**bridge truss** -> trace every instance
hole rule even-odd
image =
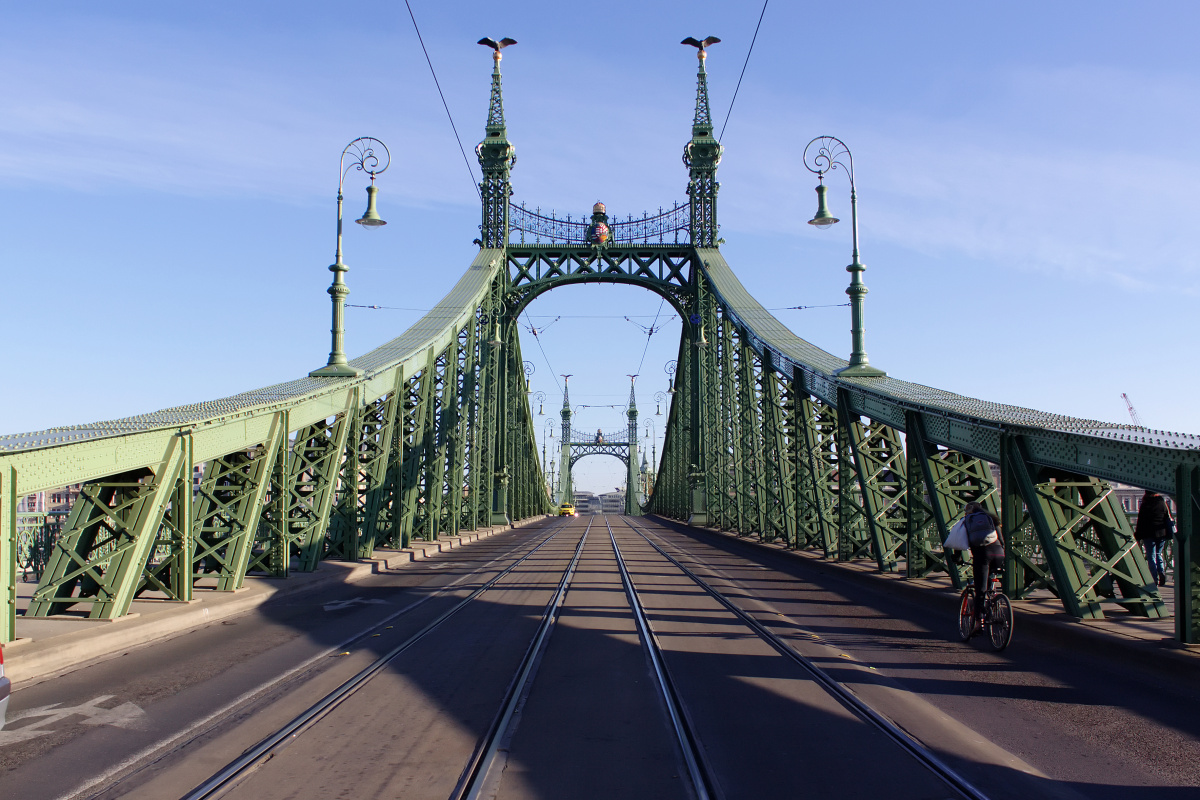
[[[97,619],[122,616],[141,593],[188,601],[197,590],[237,590],[249,573],[278,576],[315,569],[321,560],[368,558],[374,549],[522,519],[552,508],[537,456],[516,318],[528,303],[547,290],[574,283],[622,283],[644,287],[668,300],[683,319],[676,387],[648,512],[820,552],[834,560],[869,559],[879,569],[917,577],[944,571],[960,587],[969,567],[939,546],[967,501],[978,500],[1001,516],[1008,541],[1005,591],[1016,598],[1049,588],[1074,617],[1096,619],[1110,601],[1147,618],[1168,615],[1111,487],[1113,480],[1170,493],[1178,505],[1176,638],[1200,641],[1200,439],[980,401],[890,377],[837,377],[847,362],[797,337],[747,293],[719,251],[716,206],[721,147],[713,137],[702,49],[693,130],[683,156],[689,171],[688,205],[622,223],[597,204],[589,221],[561,220],[511,204],[514,147],[507,141],[497,51],[485,138],[476,150],[483,174],[480,252],[449,294],[404,334],[350,362],[363,373],[354,377],[308,377],[226,398],[114,421],[0,437],[0,642],[13,639],[16,613],[18,501],[31,492],[83,484],[50,549],[27,615],[49,615],[73,608]],[[566,489],[575,453],[564,454]],[[564,444],[569,446],[569,407],[564,418]],[[637,439],[635,415],[625,450]]]

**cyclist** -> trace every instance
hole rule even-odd
[[[1004,564],[1004,542],[997,517],[989,512],[979,502],[972,502],[967,504],[964,510],[964,522],[970,546],[974,576],[975,614],[975,626],[977,631],[982,625],[984,610],[984,602],[991,571],[1002,569]]]

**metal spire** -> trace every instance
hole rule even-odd
[[[697,94],[691,139],[685,147],[683,161],[689,169],[690,232],[692,244],[697,247],[717,247],[716,197],[719,185],[716,179],[716,171],[721,159],[723,148],[713,136],[705,63],[707,55],[706,47],[721,41],[711,36],[702,41],[689,37],[682,42],[696,47],[698,51]]]
[[[507,38],[497,41],[486,37],[478,43],[494,48],[493,58],[494,64],[485,138],[476,149],[483,179],[479,186],[482,202],[481,243],[483,247],[492,248],[503,247],[507,243],[509,216],[508,211],[509,199],[512,194],[510,170],[515,162],[515,149],[507,139],[503,107],[501,76],[499,65],[501,58],[501,49],[517,42]]]

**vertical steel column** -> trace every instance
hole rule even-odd
[[[391,500],[391,487],[388,480],[389,471],[396,458],[395,437],[396,420],[402,404],[404,381],[403,368],[397,368],[391,392],[374,402],[374,412],[363,429],[363,449],[366,460],[362,468],[363,483],[361,497],[362,513],[358,537],[358,558],[370,558],[373,552],[388,536],[389,516],[387,506]]]
[[[181,431],[179,435],[183,449],[183,457],[176,479],[174,492],[164,513],[160,527],[158,540],[152,550],[152,555],[165,549],[167,554],[155,564],[147,563],[135,596],[139,596],[145,591],[160,591],[172,600],[185,602],[193,599],[193,493],[192,478],[194,466],[193,449],[194,442],[191,431]]]
[[[357,392],[350,392],[346,408],[331,425],[325,419],[298,432],[293,453],[289,484],[290,504],[288,515],[289,535],[299,552],[298,570],[304,572],[314,571],[325,554],[328,525],[335,497],[338,476],[345,453],[353,414],[357,400]]]
[[[739,495],[742,500],[742,524],[738,532],[743,535],[751,531],[764,535],[766,531],[764,516],[764,499],[762,491],[765,482],[762,458],[761,435],[762,430],[759,415],[760,398],[756,389],[756,379],[755,356],[745,337],[744,332],[739,331],[737,336],[738,356],[739,426],[742,442],[742,460],[738,467],[739,482]]]
[[[868,517],[863,505],[864,492],[855,462],[854,431],[851,423],[858,423],[858,416],[851,413],[845,390],[838,389],[836,446],[837,456],[838,513],[838,560],[850,560],[870,554],[872,540]]]
[[[1179,465],[1176,472],[1176,513],[1177,532],[1174,544],[1175,568],[1175,639],[1181,643],[1194,644],[1200,642],[1200,549],[1196,546],[1200,538],[1200,467]]]
[[[409,401],[412,406],[411,418],[405,422],[411,426],[411,441],[405,452],[402,500],[401,527],[401,547],[407,547],[417,531],[419,500],[423,493],[423,484],[427,479],[427,466],[431,444],[428,439],[429,417],[432,413],[434,386],[436,382],[434,354],[431,347],[427,354],[425,366],[419,374],[419,379],[414,388],[414,394]]]
[[[248,572],[258,572],[275,577],[287,577],[290,572],[290,562],[292,547],[287,521],[290,495],[288,478],[290,474],[291,452],[290,411],[280,411],[282,433],[271,473],[270,480],[261,518],[258,524]],[[194,514],[189,512],[189,526]],[[191,494],[189,483],[189,508]],[[189,586],[193,580],[189,577]],[[189,570],[191,564],[189,555]]]
[[[744,531],[742,507],[745,501],[741,491],[740,472],[744,461],[738,404],[740,395],[736,388],[738,373],[733,364],[733,326],[723,319],[719,330],[714,337],[714,345],[720,349],[718,361],[720,372],[720,407],[719,418],[725,423],[719,426],[721,446],[718,452],[713,454],[715,462],[714,477],[718,481],[719,501],[713,509],[715,527],[740,533]]]
[[[447,490],[445,481],[447,460],[453,430],[456,424],[457,376],[458,362],[454,345],[452,345],[437,358],[435,370],[439,376],[434,399],[436,413],[431,416],[430,435],[433,443],[432,458],[428,468],[426,507],[427,511],[426,536],[432,541],[447,532],[444,517]]]
[[[17,492],[17,474],[15,468],[8,466],[0,468],[0,588],[3,592],[3,606],[0,610],[0,644],[12,641],[16,638],[15,631],[17,585],[17,528],[16,511],[18,499]]]
[[[348,430],[345,447],[340,461],[334,500],[327,531],[324,558],[355,562],[359,556],[359,537],[363,496],[364,446],[373,429],[370,418],[372,414],[371,404],[362,402],[358,399],[361,387],[354,390],[356,402],[347,412]]]
[[[819,546],[825,558],[833,558],[838,551],[839,531],[839,494],[836,487],[837,462],[835,452],[837,429],[836,409],[800,389],[800,380],[798,376],[793,381],[797,394],[798,464],[804,463],[807,480],[800,493],[801,507],[799,517],[803,522],[803,540],[798,546],[805,547]]]
[[[906,435],[909,458],[909,508],[924,506],[927,501],[933,524],[917,527],[915,518],[910,521],[910,538],[907,552],[909,577],[919,577],[939,569],[947,572],[954,587],[961,590],[966,584],[967,574],[955,551],[943,551],[942,544],[948,535],[951,522],[959,515],[967,502],[977,499],[990,509],[994,509],[992,497],[994,490],[985,463],[976,459],[969,460],[954,451],[939,452],[938,448],[928,441],[923,418],[918,412],[906,412]],[[928,499],[913,497],[923,485]],[[919,473],[921,482],[915,480]]]
[[[763,363],[761,372],[763,389],[761,395],[763,410],[764,468],[769,473],[765,498],[770,504],[766,514],[771,528],[768,538],[783,537],[788,547],[796,547],[797,527],[794,475],[795,471],[794,461],[795,453],[788,440],[788,427],[785,421],[786,402],[784,396],[790,390],[781,377],[774,369],[769,350]]]
[[[248,568],[258,523],[261,519],[265,498],[281,439],[285,435],[283,414],[274,415],[268,438],[249,452],[240,451],[208,461],[199,492],[199,501],[194,508],[192,570],[194,583],[205,572],[217,572],[217,591],[231,591],[241,588]]]

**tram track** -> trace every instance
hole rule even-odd
[[[771,648],[803,669],[819,685],[852,713],[879,731],[936,776],[960,796],[969,800],[988,800],[988,796],[891,720],[873,709],[852,691],[794,648],[785,640],[698,575],[655,541],[658,536],[625,517],[624,521],[629,528],[708,595],[733,614]],[[618,546],[614,535],[613,545],[621,562]]]
[[[647,651],[659,692],[666,706],[678,749],[682,755],[693,793],[698,800],[709,800],[720,797],[719,790],[701,746],[664,661],[661,645],[651,626],[649,618],[638,594],[613,531],[606,517],[605,521],[623,585],[641,638]]]
[[[267,761],[281,748],[289,744],[361,689],[395,659],[442,626],[450,619],[512,572],[567,528],[567,524],[563,523],[556,526],[534,546],[498,573],[401,643],[385,653],[276,731],[249,748],[223,768],[182,796],[182,800],[203,800],[220,797],[240,783]],[[407,607],[387,621],[414,609],[427,600],[453,590],[460,581],[455,581]],[[365,630],[357,639],[363,639],[371,633]],[[373,628],[383,627],[381,623]]]
[[[511,738],[518,711],[531,689],[537,666],[548,645],[562,605],[570,586],[594,520],[589,520],[570,561],[550,601],[547,605],[537,630],[505,694],[504,700],[499,711],[473,753],[451,795],[449,800],[478,800],[489,785],[498,781],[497,767],[501,751]]]

